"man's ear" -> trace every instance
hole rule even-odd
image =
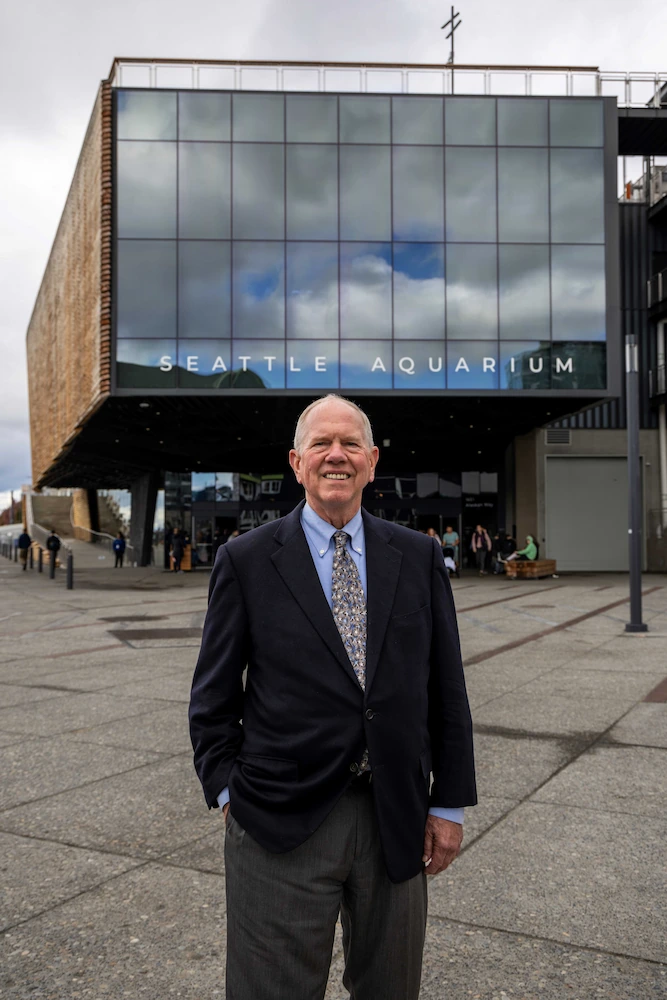
[[[301,456],[292,448],[289,453],[289,462],[298,483],[302,483],[300,476]]]
[[[371,451],[371,456],[372,466],[369,478],[369,483],[374,481],[375,475],[375,471],[379,457],[379,449],[375,445]]]

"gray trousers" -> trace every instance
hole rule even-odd
[[[272,854],[258,845],[228,812],[225,850],[227,910],[227,1000],[322,1000],[326,989],[337,917],[341,915],[345,961],[344,984],[354,1000],[418,1000],[427,911],[426,875],[422,874],[396,885],[389,880],[381,853],[370,785],[357,778],[318,830],[301,846],[285,854]]]

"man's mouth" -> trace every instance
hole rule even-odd
[[[337,480],[341,481],[346,480],[350,478],[350,474],[346,473],[325,473],[324,478],[331,480]]]

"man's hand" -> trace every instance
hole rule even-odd
[[[463,838],[463,829],[462,825],[428,814],[424,838],[424,854],[422,859],[425,865],[425,870],[428,875],[436,875],[445,870],[459,854]]]
[[[225,822],[226,823],[228,812],[230,807],[230,803],[228,801],[223,807],[223,815]]]

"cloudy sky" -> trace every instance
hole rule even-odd
[[[26,328],[69,186],[99,81],[107,75],[114,56],[413,62],[444,62],[448,49],[440,25],[449,17],[449,4],[427,0],[217,0],[117,0],[112,4],[91,0],[24,0],[3,12],[0,69],[0,90],[4,96],[0,113],[0,343],[3,383],[0,398],[0,510],[9,491],[30,480],[30,466],[24,343]],[[493,64],[514,63],[600,66],[606,70],[667,71],[665,48],[667,9],[653,0],[577,0],[515,0],[511,5],[492,0],[459,0],[463,24],[457,35],[456,62]]]

